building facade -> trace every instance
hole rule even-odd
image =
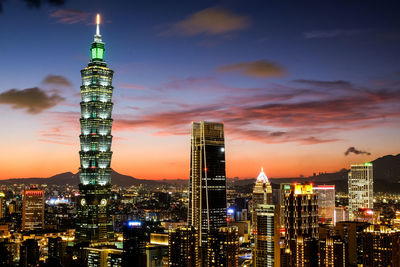
[[[338,236],[330,236],[320,241],[320,267],[344,267],[348,266],[348,253],[346,244],[342,238]]]
[[[349,214],[350,220],[354,220],[354,213],[360,208],[364,208],[373,209],[373,167],[372,163],[365,163],[363,164],[352,164],[348,177],[349,206]]]
[[[206,248],[207,237],[207,233],[212,230],[216,230],[227,225],[226,179],[225,166],[225,153],[224,130],[224,125],[220,123],[206,122],[202,121],[199,123],[192,123],[191,134],[191,158],[189,188],[189,198],[188,219],[189,225],[194,226],[199,232],[199,245]]]
[[[299,184],[290,184],[290,193],[285,195],[284,204],[284,214],[285,236],[285,243],[287,247],[293,255],[296,255],[296,243],[298,243],[298,237],[305,237],[300,241],[305,244],[305,241],[311,240],[313,239],[318,240],[319,236],[318,211],[318,205],[317,194],[313,192],[312,184],[307,184],[303,185]]]
[[[40,230],[44,228],[44,191],[38,189],[34,187],[28,190],[24,190],[23,195],[23,203],[22,226],[22,231],[36,230]]]
[[[317,186],[313,186],[313,190],[318,196],[318,211],[319,223],[333,225],[335,222],[335,185],[319,185]]]
[[[192,226],[181,226],[176,228],[169,230],[168,242],[169,246],[168,255],[168,266],[179,267],[187,266],[188,267],[195,267],[200,266],[198,241],[199,237],[197,230]]]
[[[81,71],[82,78],[81,95],[82,99],[81,103],[81,117],[80,121],[81,129],[80,142],[81,146],[80,155],[80,182],[79,186],[80,196],[78,200],[78,219],[76,229],[76,242],[104,245],[113,241],[114,239],[112,220],[109,203],[111,194],[111,144],[112,138],[111,131],[113,119],[111,118],[111,114],[113,106],[112,100],[113,88],[112,83],[113,71],[108,68],[104,59],[104,44],[102,41],[99,29],[100,18],[98,14],[97,21],[97,29],[94,41],[91,46],[91,60],[86,68]]]
[[[255,211],[256,215],[257,228],[257,232],[254,233],[255,241],[255,246],[253,262],[255,267],[277,267],[281,266],[280,263],[280,205],[268,205],[260,204]]]
[[[229,267],[238,267],[239,265],[238,261],[239,249],[239,240],[238,231],[237,227],[233,226],[226,227],[222,227],[219,229],[212,229],[208,235],[207,246],[207,267],[222,267],[220,266]]]

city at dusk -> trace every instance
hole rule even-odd
[[[2,69],[0,83],[0,146],[0,266],[21,267],[296,267],[351,267],[400,266],[400,38],[400,4],[395,1],[352,0],[300,1],[220,1],[0,0],[0,52]]]

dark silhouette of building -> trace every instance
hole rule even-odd
[[[123,235],[124,239],[123,244],[123,250],[124,250],[122,259],[123,263],[123,266],[128,266],[134,262],[135,266],[142,267],[146,267],[146,246],[150,239],[149,235],[146,234],[146,229],[145,225],[138,221],[129,221],[124,225],[123,230]]]
[[[50,266],[61,266],[63,261],[63,258],[66,253],[66,242],[61,239],[63,238],[59,237],[53,238],[49,237],[48,240],[48,262]]]
[[[20,249],[20,262],[19,266],[22,267],[34,267],[38,266],[39,262],[39,247],[37,241],[34,239],[27,239],[21,244]]]
[[[363,251],[362,236],[363,230],[371,224],[365,222],[347,221],[343,222],[338,222],[335,227],[336,232],[342,239],[346,243],[348,254],[348,260],[349,266],[357,266],[362,264],[363,260]]]
[[[296,241],[296,247],[295,251],[296,253],[294,266],[297,267],[318,267],[318,240],[315,238],[309,235],[298,235]]]

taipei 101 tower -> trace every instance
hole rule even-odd
[[[79,153],[80,157],[80,181],[79,188],[80,194],[77,205],[78,209],[78,218],[76,226],[75,243],[87,244],[91,246],[104,245],[112,243],[114,239],[113,227],[109,204],[111,192],[111,170],[110,166],[112,153],[111,148],[112,139],[111,130],[113,121],[111,117],[113,105],[112,100],[113,87],[112,85],[113,71],[108,68],[104,59],[104,52],[105,48],[101,38],[99,26],[100,22],[100,15],[97,15],[97,28],[94,37],[94,41],[91,45],[90,51],[91,59],[87,67],[81,70],[82,81],[81,92],[81,115],[80,122],[81,128],[80,141],[81,149]]]

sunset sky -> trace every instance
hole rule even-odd
[[[396,1],[158,1],[99,1],[60,0],[54,1],[0,0],[0,146],[0,179],[28,177],[47,177],[63,172],[77,172],[79,167],[80,70],[89,62],[89,48],[95,32],[95,14],[100,13],[102,17],[101,32],[106,48],[105,61],[114,72],[113,155],[111,167],[118,172],[139,178],[152,179],[189,178],[190,122],[203,120],[225,123],[227,177],[255,178],[262,166],[269,177],[294,177],[322,171],[336,171],[353,163],[365,162],[384,155],[400,153],[400,18]]]

